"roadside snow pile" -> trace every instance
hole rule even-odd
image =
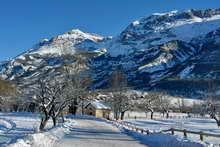
[[[10,121],[10,120],[5,119],[1,118],[0,119],[0,132],[2,133],[10,131],[13,127],[13,125]]]
[[[28,134],[32,134],[36,132],[37,131],[35,131],[38,126],[40,122],[40,115],[38,114],[29,113],[25,112],[9,112],[7,113],[0,113],[0,146],[7,146],[16,142],[18,138],[19,139],[24,138]],[[50,121],[48,124],[48,128],[51,128],[52,124]]]
[[[178,136],[173,136],[169,134],[155,133],[153,133],[148,135],[142,134],[133,131],[127,130],[129,129],[124,129],[124,132],[129,135],[133,136],[134,138],[138,140],[143,144],[145,144],[149,146],[150,147],[205,147],[205,145],[199,143],[193,142],[185,138],[182,138]]]
[[[60,139],[66,134],[68,133],[70,128],[71,128],[74,123],[73,121],[68,119],[65,123],[58,126],[54,128],[53,128],[46,132],[33,134],[29,135],[25,138],[24,139],[20,139],[15,143],[10,145],[9,147],[53,147],[56,142]]]

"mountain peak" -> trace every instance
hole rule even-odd
[[[213,30],[217,29],[220,25],[220,9],[213,9],[201,10],[189,9],[191,10],[179,11],[173,11],[165,13],[155,13],[152,15],[143,18],[130,24],[120,35],[121,40],[128,45],[128,42],[135,41],[139,40],[139,42],[143,40],[147,44],[151,45],[160,44],[172,40],[180,40],[188,42],[192,40],[193,38],[204,35]]]
[[[73,29],[68,32],[66,33],[73,34],[83,34],[83,32],[81,30],[77,29]]]
[[[78,29],[73,29],[69,31],[64,33],[64,34],[59,35],[51,39],[54,41],[61,40],[73,40],[80,39],[84,40],[86,39],[94,41],[99,41],[103,39],[103,37],[96,34],[86,33]]]
[[[72,30],[56,36],[50,39],[51,40],[46,39],[42,40],[31,49],[29,51],[33,53],[37,53],[41,55],[48,54],[57,54],[59,55],[67,53],[73,53],[77,50],[79,49],[88,50],[92,50],[90,49],[94,47],[93,46],[104,39],[105,38],[96,34],[85,33],[78,29],[72,29]]]

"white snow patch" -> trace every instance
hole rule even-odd
[[[179,78],[184,78],[188,76],[195,66],[196,65],[192,65],[187,67],[182,71],[181,71],[179,75],[181,77]]]
[[[24,60],[27,59],[22,55],[21,55],[16,58]]]
[[[135,26],[136,26],[140,24],[141,23],[137,20],[132,23],[134,27]]]
[[[149,72],[151,73],[156,71],[163,70],[165,68],[162,63],[163,63],[167,64],[169,60],[173,58],[174,57],[170,54],[162,53],[164,54],[162,54],[156,59],[152,62],[142,66],[137,69],[140,70],[143,72]],[[171,62],[170,64],[172,64]]]
[[[153,15],[161,16],[166,15],[172,16],[173,15],[177,13],[178,11],[179,10],[174,10],[169,12],[163,13],[153,13]]]

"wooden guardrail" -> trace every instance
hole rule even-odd
[[[215,137],[220,138],[220,134],[215,134],[207,133],[200,131],[201,132],[196,131],[192,131],[184,129],[182,130],[183,129],[179,129],[171,128],[171,129],[159,131],[162,133],[165,132],[171,132],[172,135],[174,135],[176,130],[176,132],[182,132],[184,137],[187,137],[187,134],[196,134],[200,136],[200,140],[203,141],[204,141],[204,136]]]
[[[162,133],[171,132],[172,136],[173,134],[174,136],[175,132],[182,132],[184,137],[187,137],[188,134],[195,134],[199,135],[201,141],[204,141],[204,136],[215,137],[220,138],[220,134],[215,134],[207,133],[200,131],[201,132],[196,131],[192,131],[184,129],[179,129],[171,128],[171,129],[159,131],[158,133]],[[129,130],[130,130],[144,134],[148,134],[153,133],[150,130],[136,127],[136,126],[125,122],[117,121],[112,121],[112,123],[118,126],[120,126]]]

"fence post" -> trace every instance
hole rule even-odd
[[[183,131],[184,133],[184,137],[187,137],[187,133],[185,128]]]
[[[202,132],[200,132],[200,140],[203,141],[204,141],[204,137]]]
[[[171,134],[174,135],[174,130],[175,129],[171,128]]]

